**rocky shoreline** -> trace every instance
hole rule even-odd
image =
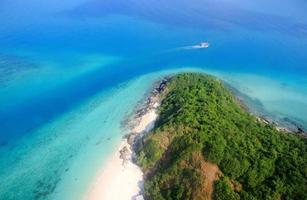
[[[252,99],[246,95],[236,89],[236,88],[229,84],[223,81],[223,83],[233,94],[234,95],[237,102],[240,106],[242,108],[248,112],[256,117],[257,121],[267,125],[271,125],[275,127],[278,131],[283,132],[299,135],[303,137],[307,137],[307,127],[305,127],[294,120],[290,119],[286,117],[282,118],[276,118],[278,117],[272,115],[265,109],[260,101]]]
[[[161,94],[165,91],[167,84],[170,79],[170,77],[164,77],[163,79],[155,83],[152,90],[145,101],[145,103],[141,104],[138,108],[134,113],[130,119],[126,124],[127,128],[132,131],[123,137],[127,139],[127,143],[130,145],[130,149],[126,147],[120,150],[121,154],[121,158],[123,159],[123,162],[127,162],[125,161],[130,157],[126,155],[129,155],[132,150],[133,153],[138,143],[143,136],[145,131],[141,133],[137,133],[139,132],[132,130],[140,124],[143,117],[144,116],[153,110],[157,110],[161,102]]]
[[[262,123],[267,125],[271,125],[275,127],[278,131],[287,133],[292,134],[299,135],[299,136],[307,138],[307,133],[301,126],[296,123],[292,121],[288,120],[289,126],[291,125],[292,128],[290,128],[285,125],[279,125],[278,123],[271,119],[267,117],[263,116],[256,116],[257,121],[261,122]]]
[[[154,84],[152,91],[149,94],[146,100],[141,104],[137,108],[133,115],[129,119],[125,121],[125,127],[130,131],[124,137],[121,146],[118,151],[119,159],[121,163],[122,169],[121,173],[126,174],[137,173],[138,175],[129,181],[132,181],[134,185],[135,191],[133,195],[130,199],[135,200],[144,200],[143,193],[143,184],[144,180],[143,175],[140,168],[135,164],[135,150],[139,141],[141,141],[141,138],[152,129],[157,118],[157,110],[161,102],[161,96],[164,92],[166,88],[167,82],[171,79],[167,77]],[[133,170],[131,166],[135,166]],[[127,198],[126,194],[123,198]],[[135,187],[138,187],[137,192]]]

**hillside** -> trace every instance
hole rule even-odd
[[[140,141],[137,147],[137,162],[142,168],[146,175],[145,184],[145,197],[150,200],[193,199],[201,200],[206,199],[228,200],[235,199],[293,199],[302,200],[307,199],[307,140],[299,136],[277,131],[275,127],[260,122],[241,107],[236,99],[222,82],[211,76],[194,73],[187,73],[174,76],[167,84],[167,88],[162,95],[162,101],[159,111],[159,118],[153,130]]]

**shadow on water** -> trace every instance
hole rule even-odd
[[[38,68],[38,66],[37,65],[33,63],[28,61],[27,59],[23,57],[17,56],[8,55],[0,53],[0,85],[2,86],[6,84],[6,82],[11,80],[11,78],[13,78],[16,73],[20,73],[24,72]]]

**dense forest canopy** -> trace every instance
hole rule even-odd
[[[261,123],[253,116],[241,107],[236,99],[220,80],[208,75],[193,73],[176,74],[167,84],[167,88],[161,96],[162,102],[159,111],[159,117],[153,130],[139,142],[137,149],[137,161],[146,173],[145,188],[145,199],[162,200],[181,199],[185,200],[192,199],[214,199],[221,200],[244,199],[275,199],[293,199],[302,200],[307,199],[307,140],[301,136],[277,131],[273,125]]]

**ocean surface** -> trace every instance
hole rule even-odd
[[[35,0],[0,0],[0,200],[40,200],[44,199],[69,200],[81,199],[98,170],[115,149],[126,132],[123,123],[150,91],[154,82],[163,76],[180,71],[200,71],[218,76],[244,96],[250,109],[256,113],[274,118],[277,122],[301,127],[307,130],[307,2],[303,0],[164,0]],[[198,49],[191,47],[205,41],[210,43],[210,48]]]

